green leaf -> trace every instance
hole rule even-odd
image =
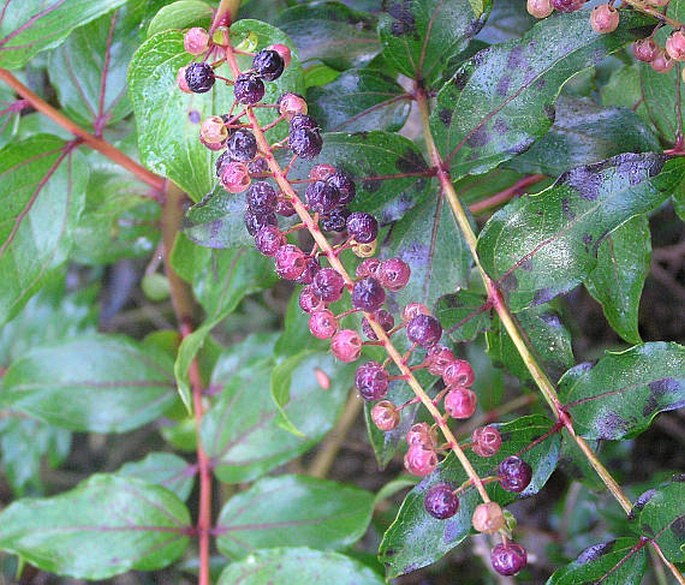
[[[196,26],[208,28],[211,22],[213,14],[212,6],[201,0],[179,0],[162,7],[149,24],[146,36],[151,37],[156,34],[162,32],[172,29],[181,30]]]
[[[0,21],[0,67],[8,69],[20,69],[35,55],[44,50],[59,46],[75,28],[82,26],[103,15],[123,5],[126,0],[48,0],[7,0]]]
[[[676,475],[672,482],[655,490],[645,505],[639,516],[640,531],[647,537],[656,541],[667,559],[675,563],[685,563],[685,510],[683,506],[685,499],[685,483],[682,475]]]
[[[437,196],[428,196],[393,226],[384,243],[383,250],[383,257],[400,257],[410,266],[412,273],[409,283],[403,290],[392,296],[400,307],[410,302],[421,302],[432,308],[439,297],[466,286],[472,263],[472,257],[452,212],[445,199]]]
[[[91,335],[72,339],[60,345],[33,349],[12,363],[5,376],[0,397],[4,405],[67,429],[100,432],[126,432],[156,419],[172,404],[175,398],[171,359],[164,353],[122,337],[99,335]]]
[[[685,348],[675,343],[655,342],[644,344],[619,353],[608,352],[594,366],[590,365],[560,380],[560,395],[572,418],[577,433],[587,438],[616,440],[628,436],[635,436],[647,429],[656,415],[660,412],[676,409],[685,406]]]
[[[339,2],[323,2],[293,7],[280,13],[275,24],[285,31],[293,41],[303,62],[319,60],[338,71],[367,65],[381,49],[375,29],[375,20],[369,15],[352,9]]]
[[[562,374],[574,364],[574,360],[571,335],[563,323],[560,317],[549,305],[545,304],[522,311],[515,315],[519,330],[524,331],[528,347],[539,362],[544,365],[547,372],[553,380],[558,380]],[[500,319],[495,319],[492,329],[486,333],[489,354],[493,362],[506,369],[523,381],[530,379],[530,372],[513,342],[501,323]]]
[[[373,130],[383,130],[391,132],[400,130],[404,124],[411,108],[410,98],[405,91],[393,78],[378,70],[368,68],[347,70],[333,81],[321,87],[311,87],[307,94],[310,112],[324,130],[354,132]]]
[[[671,0],[668,7],[668,16],[669,16],[679,22],[685,21],[685,0]]]
[[[221,481],[232,483],[247,481],[260,476],[311,448],[333,425],[351,387],[355,369],[353,365],[343,364],[324,354],[314,354],[302,361],[292,375],[290,400],[283,408],[288,418],[305,437],[295,436],[277,425],[279,411],[271,396],[271,376],[273,365],[271,357],[240,368],[235,375],[227,379],[213,377],[213,384],[219,384],[225,389],[203,419],[202,438],[207,453],[216,463],[215,473]],[[330,389],[324,390],[317,382],[315,372],[317,368],[323,371],[331,381]]]
[[[675,67],[668,73],[658,73],[647,63],[639,63],[640,81],[643,102],[657,130],[664,141],[670,144],[674,143],[677,131],[677,118],[675,114],[679,95],[680,93],[680,108],[685,110],[685,96],[676,90],[681,83],[680,67]]]
[[[231,559],[242,558],[255,550],[278,547],[291,547],[304,546],[321,550],[339,549],[354,543],[364,535],[371,519],[374,501],[373,494],[355,487],[347,486],[330,481],[303,476],[287,475],[273,478],[263,478],[249,489],[231,498],[221,511],[217,528],[219,532],[217,543],[220,552]]]
[[[44,571],[86,579],[104,579],[132,570],[155,570],[167,566],[182,555],[190,541],[185,532],[190,528],[190,515],[184,504],[168,490],[133,478],[121,478],[114,475],[101,474],[93,476],[73,490],[52,498],[19,500],[3,510],[0,516],[0,549],[17,555]]]
[[[88,170],[81,155],[61,140],[47,135],[39,135],[8,145],[0,151],[0,200],[2,204],[0,218],[0,280],[4,284],[0,288],[0,325],[18,313],[31,296],[36,293],[51,275],[66,259],[73,242],[74,228],[83,209]]]
[[[647,568],[647,550],[643,547],[636,547],[635,538],[621,538],[610,542],[594,545],[583,551],[576,561],[556,571],[547,582],[547,585],[576,585],[582,583],[602,583],[602,585],[640,585]]]
[[[317,585],[333,583],[337,585],[384,585],[384,580],[372,570],[360,562],[338,553],[316,551],[306,548],[283,548],[256,552],[240,562],[229,564],[221,575],[218,585],[288,585],[295,583],[299,585]]]
[[[461,495],[459,510],[455,516],[446,520],[436,520],[425,511],[424,502],[425,492],[435,483],[446,482],[457,487],[469,479],[454,456],[450,455],[440,465],[437,470],[423,480],[407,495],[394,522],[384,535],[379,551],[379,558],[387,567],[387,577],[391,579],[433,563],[464,540],[472,530],[472,514],[481,500],[476,490],[472,487]],[[477,473],[483,478],[495,474],[497,466],[507,456],[517,454],[533,468],[533,479],[521,496],[533,495],[541,489],[555,468],[558,459],[560,438],[558,433],[554,433],[528,450],[530,443],[551,431],[552,423],[544,417],[537,415],[530,415],[499,426],[503,440],[502,447],[495,457],[486,459],[470,454],[471,461]],[[517,495],[505,491],[497,484],[488,484],[486,488],[492,499],[504,506],[517,499]]]
[[[474,340],[478,334],[489,329],[491,325],[491,312],[485,296],[479,293],[463,290],[453,294],[445,295],[438,300],[435,311],[435,315],[440,321],[447,336],[455,343]]]
[[[287,431],[299,437],[305,436],[289,419],[284,407],[290,402],[291,396],[292,376],[294,371],[298,368],[302,361],[312,354],[312,351],[305,351],[286,358],[273,368],[271,379],[271,396],[279,412],[276,423]]]
[[[648,21],[641,14],[623,13],[619,29],[610,35],[597,35],[587,24],[587,13],[579,12],[551,17],[540,22],[520,40],[515,40],[483,50],[462,67],[438,94],[437,106],[431,117],[431,127],[438,149],[449,164],[453,179],[469,174],[480,174],[524,151],[550,128],[554,119],[554,104],[561,87],[569,78],[619,49],[632,39]]]
[[[4,84],[0,84],[0,149],[13,139],[18,129],[21,118],[21,106],[16,98],[13,90],[8,86]]]
[[[597,250],[608,234],[635,215],[647,213],[662,203],[683,177],[685,162],[655,154],[624,154],[594,165],[574,169],[565,174],[551,187],[535,195],[525,196],[510,203],[491,218],[479,236],[478,251],[484,269],[508,297],[510,305],[514,311],[545,302],[571,289],[587,277],[597,264]]]
[[[609,234],[600,245],[598,250],[597,265],[585,280],[585,286],[590,293],[602,306],[604,314],[612,328],[624,339],[630,343],[640,343],[641,339],[638,329],[638,311],[643,287],[650,270],[651,242],[648,219],[644,216],[636,216]]]
[[[400,0],[391,0],[385,4],[379,18],[379,33],[383,48],[383,56],[403,74],[412,79],[425,81],[429,87],[441,74],[448,59],[463,50],[471,38],[477,34],[484,25],[492,4],[491,0],[412,0],[408,2]]]
[[[490,44],[496,44],[522,37],[538,20],[531,16],[526,9],[526,0],[510,0],[506,2],[495,1],[491,13],[485,26],[478,35],[478,40]]]
[[[526,152],[512,160],[508,165],[522,173],[531,174],[538,173],[556,177],[574,167],[592,164],[625,152],[655,152],[661,150],[658,140],[651,129],[633,112],[626,109],[608,108],[596,105],[591,100],[560,96],[556,106],[556,117],[552,128]]]
[[[171,491],[182,501],[187,500],[192,490],[196,473],[193,467],[180,457],[172,453],[152,452],[140,461],[125,463],[115,474],[122,477],[133,477],[165,488]]]
[[[330,347],[330,342],[326,340],[320,340],[311,335],[308,325],[309,321],[309,315],[300,308],[298,300],[299,294],[292,294],[288,302],[284,320],[283,331],[276,343],[274,350],[276,356],[281,357],[287,357],[302,353],[306,350],[317,350],[322,352],[327,351]]]
[[[605,106],[612,106],[630,110],[635,112],[639,117],[651,127],[653,126],[649,117],[646,105],[643,101],[640,83],[640,78],[639,63],[633,63],[617,70],[612,74],[609,80],[600,90],[601,103]]]
[[[209,93],[188,95],[177,89],[176,78],[179,68],[188,64],[193,57],[184,50],[182,32],[166,31],[155,35],[143,43],[134,56],[128,74],[130,94],[137,123],[138,139],[141,159],[146,166],[157,173],[172,180],[195,200],[210,192],[216,183],[213,154],[198,141],[199,121],[210,115],[219,115],[230,110],[233,100],[232,89],[218,82]],[[267,24],[250,20],[240,20],[231,27],[232,40],[237,44],[250,33],[257,37],[257,50],[274,43],[281,43],[293,47],[292,43],[282,32]],[[276,82],[266,84],[264,103],[274,103],[285,90],[303,94],[303,77],[299,61],[295,54],[289,66]],[[266,125],[278,116],[274,108],[259,108],[256,113],[261,124]],[[283,123],[267,133],[270,140],[282,139],[288,130]],[[239,57],[239,65],[246,70],[251,63],[247,57]],[[217,72],[230,77],[226,64]]]
[[[93,127],[96,132],[101,132],[105,126],[112,126],[132,112],[126,82],[127,67],[138,45],[137,31],[140,23],[142,2],[137,0],[116,11],[74,31],[63,45],[51,53],[48,69],[51,84],[56,89],[60,103],[65,113],[80,125]]]

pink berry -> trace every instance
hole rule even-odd
[[[344,329],[337,332],[331,340],[331,349],[334,356],[338,359],[347,363],[352,362],[358,359],[361,353],[362,345],[362,341],[360,336],[356,331],[349,329]]]
[[[658,54],[650,64],[652,68],[656,71],[660,73],[667,73],[674,67],[675,61],[667,54],[665,50],[660,49]]]
[[[342,296],[345,284],[343,277],[333,268],[323,268],[317,272],[313,279],[312,286],[314,290],[321,298],[325,303],[331,303],[339,300]]]
[[[581,9],[586,1],[587,0],[552,0],[552,4],[553,8],[560,12],[564,13],[568,13],[577,11]]]
[[[475,413],[477,402],[477,398],[474,392],[465,388],[456,388],[449,391],[444,398],[444,404],[446,412],[453,418],[458,419],[465,419],[469,418]]]
[[[309,173],[309,178],[314,181],[325,181],[336,173],[336,168],[329,164],[323,163],[313,166]]]
[[[319,339],[329,339],[334,335],[338,328],[338,323],[334,314],[329,309],[322,309],[312,312],[309,321],[309,330],[313,336]]]
[[[491,562],[492,566],[496,572],[504,576],[512,576],[518,573],[527,565],[527,554],[525,548],[519,544],[512,542],[508,542],[505,544],[501,543],[495,546],[491,552]]]
[[[286,244],[286,239],[282,232],[275,226],[267,226],[261,227],[255,236],[255,245],[258,251],[262,254],[269,257],[273,257],[282,246]]]
[[[425,361],[428,371],[435,376],[442,376],[446,367],[456,360],[456,359],[452,351],[448,348],[442,345],[435,345],[428,350]]]
[[[305,267],[302,273],[295,281],[296,283],[301,284],[308,285],[312,284],[314,278],[321,268],[321,267],[317,258],[308,257],[305,263]]]
[[[391,258],[382,262],[378,271],[378,277],[382,285],[391,291],[396,292],[404,288],[407,284],[411,275],[411,268],[401,258]]]
[[[659,55],[660,49],[656,42],[650,38],[644,38],[646,39],[641,39],[633,43],[632,47],[634,56],[641,61],[650,63]]]
[[[402,312],[402,319],[405,323],[409,321],[416,316],[421,314],[426,315],[430,315],[430,311],[426,305],[419,303],[408,303],[404,308]]]
[[[288,280],[294,280],[300,276],[305,269],[306,261],[306,256],[303,251],[296,246],[291,244],[287,244],[280,247],[276,253],[275,260],[276,272],[282,278]]]
[[[454,359],[453,361],[445,366],[443,370],[442,376],[446,386],[451,388],[458,387],[470,387],[473,383],[475,379],[475,374],[469,362],[461,359]]]
[[[472,432],[472,449],[478,456],[486,458],[495,455],[500,449],[502,442],[501,435],[497,428],[490,426],[483,427],[477,428]]]
[[[300,95],[293,93],[286,93],[279,96],[277,103],[280,114],[290,120],[294,116],[307,114],[308,108],[306,100]]]
[[[371,411],[371,419],[379,430],[386,432],[393,430],[397,427],[400,421],[400,414],[395,405],[386,399],[375,404]]]
[[[376,320],[386,333],[390,331],[394,327],[395,321],[393,316],[387,311],[382,309],[373,314]],[[365,316],[362,320],[362,332],[368,339],[374,341],[378,339],[367,318]]]
[[[189,87],[186,80],[186,71],[187,67],[181,67],[178,71],[176,79],[177,84],[180,90],[186,93],[192,94],[193,92]]]
[[[220,180],[225,190],[231,193],[239,193],[247,189],[250,184],[251,180],[248,168],[244,163],[232,161],[223,166]]]
[[[472,523],[475,530],[482,533],[489,534],[493,534],[500,531],[505,525],[505,517],[500,505],[495,502],[488,502],[477,505],[472,517]]]
[[[606,4],[596,6],[593,10],[590,17],[590,23],[593,30],[599,34],[605,34],[613,32],[618,28],[620,17],[618,10],[612,6]]]
[[[425,422],[413,424],[407,433],[406,439],[409,446],[418,445],[422,446],[426,449],[434,449],[437,442],[436,432]]]
[[[358,265],[355,273],[357,278],[372,277],[376,277],[381,264],[379,260],[375,258],[367,258]]]
[[[204,29],[200,27],[193,27],[186,32],[184,36],[184,47],[187,52],[193,55],[200,55],[206,52],[209,46],[209,40],[210,40],[208,32]]]
[[[379,400],[383,398],[387,395],[389,384],[388,373],[379,362],[369,361],[358,368],[355,377],[355,385],[363,399],[369,401]]]
[[[666,51],[671,58],[676,61],[685,61],[685,31],[681,30],[677,30],[670,35],[667,40],[665,45]]]
[[[285,67],[288,67],[291,61],[291,52],[289,48],[285,45],[281,44],[274,44],[267,47],[266,46],[266,50],[274,51],[280,55],[284,62]]]
[[[305,286],[301,291],[298,299],[298,303],[301,309],[307,313],[311,313],[325,308],[325,305],[318,295],[314,291],[311,286]]]
[[[436,452],[431,449],[427,449],[420,445],[411,445],[408,450],[404,458],[404,468],[410,473],[419,477],[423,477],[431,473],[438,466],[438,458]]]
[[[552,14],[553,8],[551,0],[527,0],[527,10],[529,14],[536,18],[540,19],[545,18]]]

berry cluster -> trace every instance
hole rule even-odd
[[[365,345],[392,347],[391,337],[404,333],[410,349],[399,359],[365,362],[356,369],[355,386],[363,400],[375,403],[370,411],[373,422],[381,431],[391,431],[399,425],[403,408],[422,399],[418,397],[398,406],[387,398],[391,381],[413,379],[413,371],[424,369],[441,380],[442,389],[432,400],[432,407],[444,409],[434,424],[414,423],[407,435],[408,449],[403,463],[408,472],[424,477],[438,466],[440,457],[460,446],[449,442],[447,446],[438,445],[437,428],[444,429],[448,419],[464,420],[476,412],[477,396],[471,388],[475,378],[472,366],[440,342],[444,332],[440,322],[424,304],[410,302],[402,309],[398,323],[386,306],[387,295],[404,289],[412,276],[410,266],[398,256],[382,260],[374,258],[379,230],[378,220],[370,214],[348,208],[355,198],[356,184],[344,170],[325,163],[313,165],[306,179],[294,182],[287,180],[288,170],[297,159],[312,160],[322,152],[323,137],[302,96],[285,92],[274,105],[260,103],[265,94],[265,83],[277,79],[288,65],[291,56],[286,46],[274,45],[254,54],[250,70],[241,73],[232,60],[233,80],[217,75],[215,69],[232,56],[230,44],[217,45],[203,29],[193,28],[185,36],[185,47],[192,55],[205,55],[203,61],[193,63],[179,71],[178,84],[183,91],[205,93],[220,79],[234,88],[234,105],[228,114],[208,117],[201,125],[200,140],[209,150],[222,151],[216,162],[216,175],[228,193],[246,193],[245,224],[260,254],[273,258],[277,276],[304,286],[299,293],[299,307],[309,315],[309,330],[314,337],[329,341],[332,354],[344,363],[358,361]],[[458,491],[444,483],[429,489],[424,502],[428,514],[443,519],[453,516],[459,508]],[[527,487],[533,472],[519,457],[508,457],[498,468],[497,480],[504,489],[518,493]],[[490,457],[497,453],[503,440],[494,426],[475,429],[469,446],[478,457]],[[505,529],[501,508],[488,501],[474,519],[474,525],[492,533]],[[252,113],[257,107],[276,108],[279,116],[267,127],[259,128]],[[287,140],[269,146],[263,132],[281,123],[288,124]],[[284,171],[278,166],[272,154],[276,148],[288,149],[293,159]],[[287,238],[305,229],[315,240],[306,250]],[[361,259],[352,278],[339,260],[344,252]],[[515,564],[494,548],[492,566],[512,568]],[[335,305],[348,292],[352,308],[336,312]],[[354,313],[362,316],[360,331],[344,324]],[[301,223],[282,228],[279,217],[299,216]],[[222,52],[227,56],[211,65],[206,61],[212,54]],[[336,242],[333,246],[322,234],[328,232]],[[511,545],[505,542],[506,552],[512,559]],[[525,563],[525,550],[522,563],[516,564],[517,572]],[[462,489],[474,487],[472,481]],[[498,509],[502,522],[495,517]]]

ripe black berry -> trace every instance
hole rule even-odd
[[[385,291],[379,281],[372,277],[366,277],[356,282],[353,288],[351,296],[353,307],[369,313],[374,313],[380,309],[385,301],[386,295]]]
[[[277,195],[275,190],[270,184],[263,181],[259,181],[251,184],[246,193],[246,202],[250,210],[257,214],[274,213],[277,202]]]
[[[388,389],[388,374],[379,362],[369,361],[358,368],[356,374],[355,381],[355,385],[363,399],[370,401],[380,400],[386,396]]]
[[[226,145],[232,159],[237,161],[246,162],[251,160],[255,157],[257,150],[257,143],[255,137],[249,130],[243,129],[237,129],[228,139]]]
[[[268,226],[278,226],[278,221],[275,213],[256,213],[249,208],[246,208],[244,216],[245,225],[249,234],[254,237],[261,228]]]
[[[212,89],[215,82],[215,77],[213,69],[209,64],[202,62],[193,63],[186,68],[185,74],[185,78],[188,88],[195,93],[205,93]]]
[[[459,508],[459,499],[453,492],[452,487],[445,483],[439,483],[430,488],[426,493],[424,501],[424,509],[433,517],[439,519],[446,519],[455,515]]]
[[[336,188],[340,194],[339,205],[347,205],[352,202],[356,194],[356,187],[354,182],[346,174],[339,170],[337,170],[334,175],[327,179],[328,184]]]
[[[262,254],[269,257],[274,256],[280,247],[286,244],[285,236],[282,233],[276,226],[268,225],[259,229],[259,230],[255,235],[255,245],[258,251]]]
[[[524,491],[531,481],[532,477],[532,468],[527,463],[517,456],[509,456],[502,461],[498,467],[498,477],[501,487],[507,491],[517,493]]]
[[[291,132],[295,130],[307,129],[312,130],[318,130],[318,125],[315,119],[310,116],[303,114],[299,114],[293,116],[290,122],[289,128]]]
[[[302,273],[295,281],[296,283],[301,284],[308,285],[312,284],[314,278],[321,268],[318,258],[308,257],[305,263],[305,267]]]
[[[327,217],[322,220],[322,230],[330,232],[343,232],[346,228],[346,221],[351,212],[345,207],[332,210]]]
[[[364,212],[354,212],[348,217],[346,226],[349,234],[359,243],[368,243],[373,241],[377,238],[378,232],[378,221],[371,215]]]
[[[263,79],[267,81],[273,81],[282,75],[285,67],[285,63],[282,57],[276,51],[270,50],[263,50],[256,54],[253,60],[252,66],[256,73]]]
[[[250,73],[244,73],[237,77],[234,84],[234,94],[237,101],[242,104],[247,105],[251,105],[255,104],[261,100],[265,93],[265,87],[263,81],[255,75]]]
[[[337,271],[332,268],[323,268],[317,272],[313,280],[312,285],[313,289],[324,302],[330,303],[339,300],[342,296],[345,283],[344,279]]]
[[[307,186],[305,193],[305,199],[311,211],[325,215],[330,213],[333,209],[337,207],[339,203],[340,195],[336,188],[323,181],[315,181]]]
[[[424,348],[429,348],[436,344],[442,335],[442,328],[438,320],[432,316],[423,314],[419,314],[410,319],[406,328],[407,337],[411,342],[415,343]]]
[[[323,145],[323,140],[318,130],[314,129],[303,128],[291,131],[288,139],[288,143],[293,153],[304,160],[312,160],[321,152]]]
[[[491,552],[491,563],[494,570],[498,573],[505,576],[513,576],[522,570],[527,565],[527,554],[525,548],[519,544],[512,542],[508,542],[505,544],[501,543],[494,547]]]

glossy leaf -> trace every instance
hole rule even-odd
[[[62,43],[76,27],[82,26],[103,15],[123,5],[126,0],[48,0],[6,0],[0,19],[0,67],[8,69],[19,69],[35,55],[44,50],[56,47]]]
[[[475,507],[482,501],[474,488],[465,491],[460,497],[460,506],[456,515],[446,520],[438,520],[428,515],[424,507],[425,492],[434,484],[442,482],[452,483],[456,488],[468,479],[462,468],[454,456],[449,456],[436,470],[417,485],[406,497],[394,522],[386,532],[380,545],[379,558],[386,566],[388,579],[411,572],[436,561],[464,540],[472,530],[471,518]],[[508,455],[518,454],[533,468],[533,479],[521,496],[536,494],[543,486],[555,468],[558,459],[560,438],[556,432],[525,452],[532,441],[541,437],[550,431],[552,424],[548,419],[538,415],[530,415],[500,426],[503,442],[500,451],[493,458],[483,459],[469,452],[469,457],[477,473],[483,478],[496,473],[497,464]],[[510,503],[516,499],[516,495],[505,491],[497,484],[490,484],[485,487],[493,499],[503,505]]]
[[[0,83],[0,149],[12,140],[17,131],[21,117],[21,112],[23,105],[15,96],[14,91],[8,86]]]
[[[250,489],[232,497],[222,509],[217,526],[219,533],[217,545],[221,553],[232,559],[241,558],[257,549],[304,546],[321,550],[338,549],[353,544],[364,535],[371,519],[374,497],[370,492],[325,480],[302,476],[287,475],[271,478],[265,478],[254,484]]]
[[[243,561],[229,564],[221,575],[218,585],[288,585],[295,583],[299,585],[319,585],[323,583],[334,583],[338,585],[383,585],[384,581],[379,575],[360,562],[338,553],[316,551],[306,548],[283,548],[255,552]]]
[[[144,349],[137,343],[123,337],[93,335],[72,339],[59,345],[34,348],[12,363],[6,374],[0,399],[4,405],[67,429],[100,432],[127,432],[157,418],[173,403],[175,396],[171,359],[164,353],[155,351],[149,346]]]
[[[143,7],[141,0],[136,0],[122,8],[74,31],[63,45],[51,53],[48,71],[52,85],[56,90],[63,110],[80,125],[94,127],[96,132],[101,132],[105,126],[112,125],[127,116],[131,110],[125,72],[139,42],[137,33]]]
[[[685,510],[683,506],[685,499],[685,481],[682,475],[676,475],[672,482],[655,490],[645,505],[639,516],[640,531],[648,538],[656,540],[666,558],[675,563],[685,563]]]
[[[607,108],[596,105],[588,99],[580,99],[561,96],[556,105],[556,116],[551,129],[526,152],[512,160],[508,165],[520,172],[530,174],[538,173],[556,177],[574,167],[592,164],[625,152],[655,152],[660,150],[659,142],[651,129],[634,113],[628,109]]]
[[[333,81],[321,87],[311,87],[307,94],[310,112],[325,131],[337,131],[356,132],[374,130],[397,131],[404,125],[411,107],[410,99],[403,88],[391,77],[376,69],[366,68],[345,71]]]
[[[584,282],[589,292],[602,306],[604,314],[612,328],[624,339],[630,343],[640,343],[641,339],[638,329],[638,313],[641,296],[645,280],[650,270],[651,248],[651,237],[647,217],[637,216],[610,233],[600,245],[598,251],[597,265]]]
[[[668,10],[668,15],[673,18],[677,21],[682,22],[685,20],[685,2],[682,0],[673,0],[669,3]]]
[[[190,528],[190,515],[184,504],[170,491],[136,479],[103,474],[93,476],[73,490],[52,498],[19,500],[3,510],[0,516],[0,549],[19,555],[26,561],[45,571],[84,579],[103,579],[132,570],[153,570],[165,567],[180,557],[187,546],[190,538],[183,532]]]
[[[639,67],[640,75],[640,84],[643,102],[658,132],[665,142],[673,144],[677,130],[677,118],[675,114],[678,101],[677,87],[682,84],[680,77],[679,67],[674,67],[669,73],[657,73],[648,63],[640,63]],[[685,97],[680,91],[680,109],[685,108]],[[665,42],[665,33],[660,41]]]
[[[489,329],[491,325],[491,311],[487,304],[486,299],[482,294],[465,290],[443,296],[439,299],[434,313],[440,321],[447,336],[454,342],[472,341],[480,333]]]
[[[276,23],[293,41],[303,62],[318,60],[335,69],[342,70],[365,65],[381,50],[375,28],[375,20],[369,15],[352,9],[339,2],[322,2],[311,5],[295,6],[279,14]]]
[[[443,197],[428,196],[393,226],[384,243],[383,257],[400,257],[410,266],[412,273],[407,287],[392,296],[399,308],[410,302],[421,302],[432,308],[439,297],[464,287],[467,282],[472,263],[471,255],[449,206]]]
[[[594,165],[574,169],[563,175],[552,187],[535,195],[525,196],[510,203],[491,218],[479,236],[478,251],[484,268],[506,294],[515,312],[531,305],[543,303],[572,288],[588,276],[597,264],[597,250],[606,236],[634,215],[647,213],[664,201],[683,177],[685,163],[677,159],[668,160],[657,154],[624,154]]]
[[[495,1],[489,18],[484,27],[477,36],[477,40],[483,41],[489,44],[501,43],[516,38],[520,38],[538,21],[528,13],[526,9],[526,0],[510,0],[506,2],[501,2]]]
[[[183,32],[167,31],[153,36],[143,43],[134,56],[128,74],[131,100],[136,117],[140,155],[145,165],[155,172],[172,180],[196,201],[211,191],[216,182],[212,153],[198,141],[199,122],[207,116],[228,112],[233,100],[231,89],[216,84],[213,90],[205,94],[186,94],[177,89],[176,78],[179,68],[188,64],[192,58],[183,48]],[[258,39],[256,50],[274,43],[282,43],[292,47],[290,40],[280,31],[264,23],[244,19],[235,23],[231,28],[233,42],[238,43],[251,33]],[[302,70],[295,54],[292,61],[281,77],[275,82],[266,84],[264,103],[273,103],[285,91],[303,92]],[[259,108],[257,116],[263,125],[274,120],[278,113],[272,108]],[[275,140],[284,137],[287,127],[281,124],[269,132],[269,139]],[[247,70],[251,61],[240,56],[239,65]],[[230,76],[226,65],[217,72]]]
[[[429,86],[440,77],[447,59],[463,50],[471,38],[477,34],[483,26],[492,4],[491,0],[477,0],[480,9],[474,14],[472,0],[454,0],[446,2],[442,0],[391,0],[384,5],[384,10],[379,17],[379,33],[383,48],[383,56],[403,74],[410,78],[425,81]]]
[[[0,281],[4,284],[0,288],[0,325],[12,318],[50,277],[51,273],[65,261],[73,242],[74,229],[83,208],[85,187],[88,179],[88,171],[80,154],[70,149],[63,141],[49,135],[38,135],[19,142],[13,142],[0,151],[0,199],[2,203],[0,217]]]
[[[270,358],[243,367],[231,378],[213,378],[213,382],[224,388],[219,397],[203,419],[202,438],[206,451],[216,462],[215,474],[222,481],[232,483],[247,481],[260,476],[311,448],[332,427],[352,385],[354,367],[337,362],[331,357],[320,354],[314,354],[301,362],[292,375],[290,400],[283,408],[288,418],[305,437],[298,437],[275,424],[279,413],[270,392],[273,363]],[[330,389],[325,390],[318,384],[315,373],[317,368],[327,375],[331,383]]]
[[[187,500],[192,490],[196,473],[193,467],[180,457],[172,453],[156,452],[151,452],[142,460],[124,464],[115,474],[121,477],[133,477],[166,488],[175,494],[182,501]]]
[[[162,7],[149,24],[146,36],[150,37],[158,33],[172,29],[181,30],[196,26],[208,28],[211,22],[213,11],[212,6],[202,0],[179,0]]]
[[[636,547],[636,542],[634,538],[621,538],[616,540],[591,546],[582,553],[576,561],[556,571],[547,582],[547,585],[576,585],[580,583],[601,583],[605,585],[640,585],[647,568],[648,555],[646,547]]]
[[[635,436],[648,428],[653,418],[660,412],[676,409],[685,406],[685,348],[675,343],[653,342],[637,346],[620,353],[607,352],[594,366],[589,365],[581,371],[577,371],[571,376],[562,378],[560,382],[560,395],[574,422],[574,426],[579,435],[589,438],[616,440],[627,436]]]
[[[587,14],[582,12],[557,15],[540,22],[520,40],[515,40],[483,50],[462,67],[438,94],[437,106],[431,118],[431,128],[438,148],[450,166],[453,179],[469,174],[480,174],[526,150],[539,137],[546,133],[554,119],[554,105],[561,86],[572,76],[619,49],[634,38],[637,29],[647,23],[643,16],[629,13],[622,14],[620,29],[610,35],[597,35],[587,24]]]

